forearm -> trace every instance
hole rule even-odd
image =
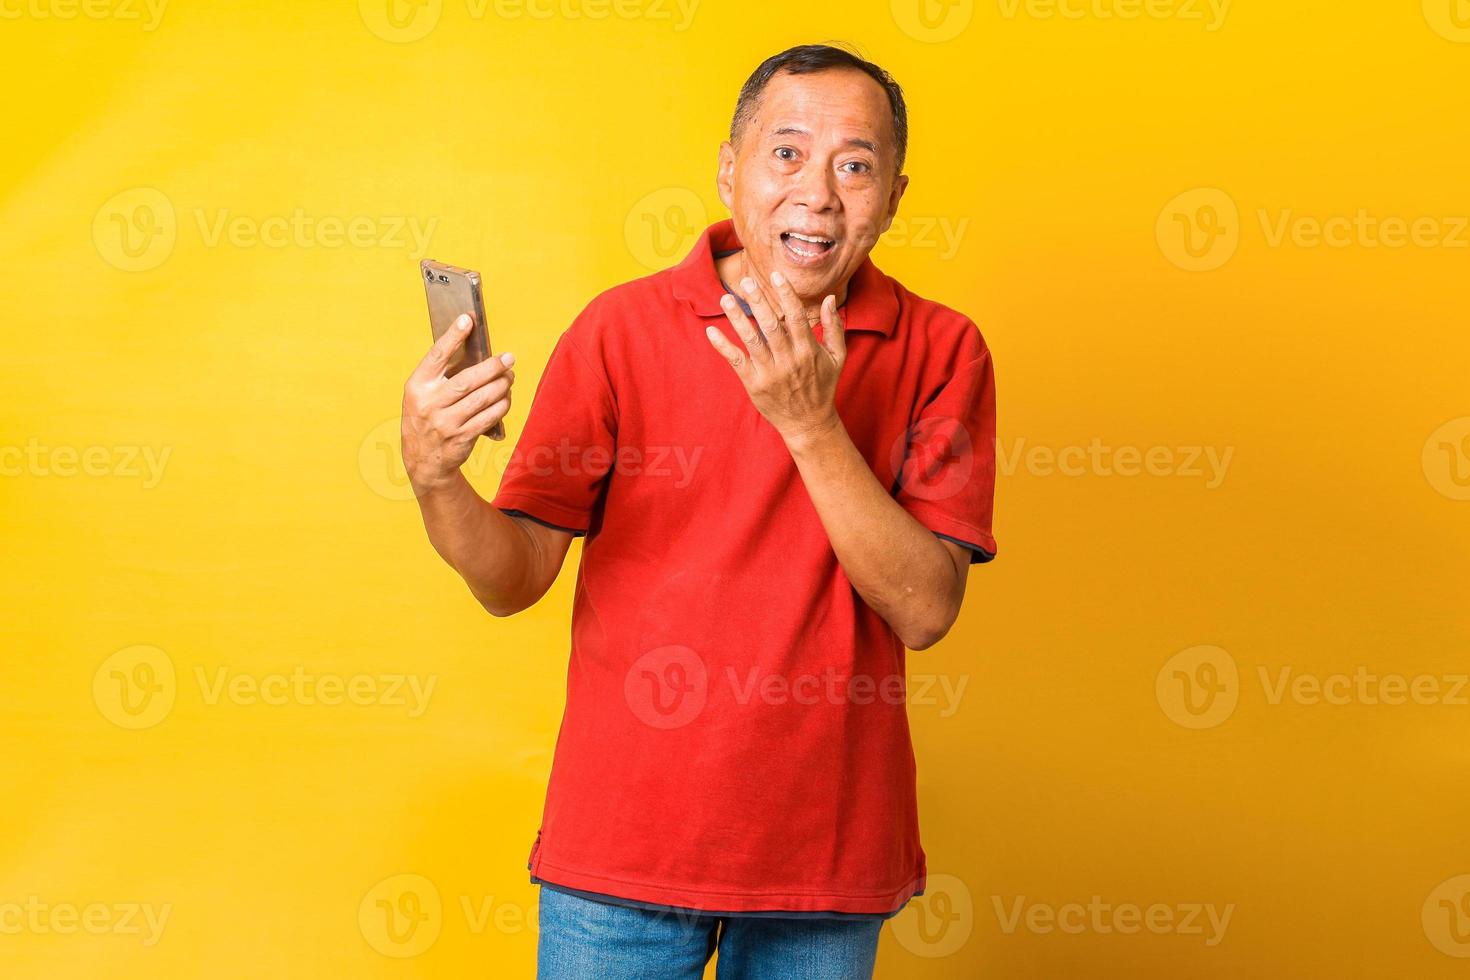
[[[788,438],[787,444],[840,564],[859,596],[884,618],[908,647],[921,650],[941,638],[953,623],[958,611],[956,565],[939,539],[899,505],[878,480],[836,417],[833,424],[798,438]]]
[[[516,521],[482,498],[460,472],[456,472],[453,477],[417,497],[427,534],[435,550],[463,578],[475,598],[491,613],[500,617],[522,610],[537,601],[544,590],[539,573],[543,563],[536,540]]]

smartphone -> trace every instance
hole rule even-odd
[[[425,258],[419,264],[427,298],[432,335],[436,341],[448,330],[459,316],[467,313],[472,315],[474,323],[470,334],[446,367],[446,376],[451,376],[468,367],[486,360],[490,355],[481,280],[478,272]],[[488,434],[493,440],[505,439],[503,422],[497,422]]]

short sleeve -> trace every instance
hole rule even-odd
[[[971,564],[991,561],[997,550],[992,530],[995,473],[996,412],[993,367],[989,350],[978,341],[979,352],[962,355],[949,377],[924,406],[902,441],[903,455],[895,485],[895,499],[918,521],[939,536],[971,549]]]
[[[596,354],[589,355],[576,340],[590,320],[586,312],[558,339],[536,389],[523,430],[503,474],[493,505],[506,513],[521,516],[583,536],[589,529],[614,460],[617,425],[616,403],[607,376]]]

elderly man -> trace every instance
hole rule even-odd
[[[404,388],[403,452],[431,542],[493,616],[509,616],[537,602],[556,578],[572,537],[585,535],[572,616],[567,696],[543,817],[527,865],[540,890],[540,977],[699,977],[716,949],[719,978],[871,977],[881,923],[923,890],[926,872],[904,691],[905,649],[929,648],[950,630],[963,600],[969,564],[991,560],[995,403],[990,353],[976,326],[960,313],[916,295],[874,267],[868,253],[893,219],[905,189],[906,109],[900,87],[880,68],[840,48],[802,45],[768,59],[746,81],[718,161],[717,190],[733,217],[710,226],[680,265],[600,293],[557,341],[496,498],[486,503],[459,472],[476,440],[509,412],[513,357],[501,355],[447,379],[443,370],[470,327],[464,321],[431,349]]]

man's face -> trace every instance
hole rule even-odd
[[[769,288],[769,273],[779,270],[811,306],[830,293],[843,297],[845,285],[893,219],[909,178],[896,175],[896,149],[891,107],[882,86],[864,73],[847,68],[806,74],[780,73],[769,81],[755,114],[738,135],[738,151],[728,140],[720,148],[718,183],[721,199],[732,212],[735,229],[763,288]]]

